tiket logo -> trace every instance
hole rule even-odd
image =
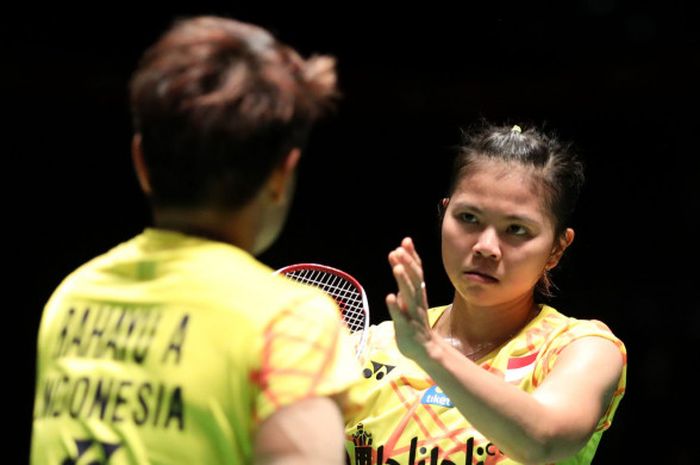
[[[436,446],[429,450],[423,446],[418,447],[418,437],[413,437],[410,441],[410,445],[408,453],[408,461],[404,463],[390,457],[385,458],[384,445],[379,446],[376,451],[376,462],[373,461],[372,434],[364,430],[364,425],[359,423],[352,439],[355,447],[355,465],[487,465],[496,465],[507,457],[491,442],[476,444],[475,437],[469,437],[464,444],[464,460],[458,463],[446,458],[439,460],[440,448]]]
[[[421,399],[421,404],[428,404],[440,406],[449,408],[454,406],[449,397],[442,392],[442,391],[437,385],[433,385],[425,391]]]
[[[109,463],[110,458],[115,451],[122,446],[121,444],[105,443],[92,439],[80,440],[74,439],[78,455],[74,458],[67,457],[60,465],[105,465]],[[99,455],[96,460],[95,455]],[[98,446],[93,448],[93,445]]]
[[[372,365],[372,369],[366,367],[363,371],[363,376],[368,379],[374,375],[376,380],[381,380],[384,376],[389,374],[395,367],[395,366],[388,365],[373,361],[370,361]]]

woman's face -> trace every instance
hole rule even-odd
[[[487,160],[471,166],[469,172],[460,179],[448,203],[442,225],[442,256],[445,269],[458,294],[466,301],[476,305],[496,305],[531,296],[537,282],[545,270],[555,266],[567,244],[554,239],[554,222],[546,207],[544,189],[536,187],[532,173],[526,168],[519,165]]]

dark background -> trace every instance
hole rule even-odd
[[[567,315],[604,320],[626,343],[629,353],[628,389],[611,429],[604,436],[595,463],[691,463],[698,396],[689,378],[697,367],[699,308],[695,293],[698,202],[698,96],[700,49],[697,11],[680,1],[626,2],[615,0],[575,0],[545,3],[494,1],[486,5],[423,3],[391,7],[349,2],[322,5],[254,6],[203,0],[190,5],[146,6],[127,2],[83,8],[28,5],[2,16],[5,55],[2,59],[6,121],[5,228],[13,261],[9,294],[20,297],[7,311],[6,341],[13,341],[5,354],[12,374],[5,382],[17,389],[8,403],[18,439],[7,446],[22,464],[28,461],[36,333],[43,304],[63,276],[86,260],[139,232],[149,221],[148,209],[131,170],[129,151],[131,130],[126,84],[140,54],[176,17],[195,14],[220,14],[260,24],[302,52],[336,55],[343,98],[335,114],[317,126],[301,164],[298,194],[284,234],[261,258],[273,267],[309,260],[343,268],[359,279],[368,292],[373,324],[387,318],[382,297],[394,288],[385,256],[406,234],[413,237],[424,259],[431,304],[447,303],[452,295],[441,266],[435,204],[445,193],[453,147],[460,142],[460,129],[484,117],[499,123],[542,124],[575,143],[587,164],[588,180],[575,221],[576,240],[555,277],[560,290],[553,304]]]

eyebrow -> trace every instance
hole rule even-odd
[[[521,215],[507,215],[506,218],[510,221],[526,223],[533,224],[538,224],[538,222],[531,218],[527,216]]]
[[[538,224],[538,222],[528,216],[524,215],[506,215],[505,218],[509,221],[520,222],[532,224]],[[464,202],[459,202],[455,204],[455,209],[467,209],[472,211],[478,214],[483,214],[484,212],[482,209],[472,204]]]

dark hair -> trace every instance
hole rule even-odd
[[[565,231],[570,221],[584,182],[584,169],[583,164],[573,149],[572,144],[560,142],[555,136],[533,128],[522,129],[518,126],[498,126],[483,122],[479,127],[463,134],[463,143],[460,147],[453,167],[449,193],[453,193],[459,181],[478,162],[486,159],[518,164],[523,166],[532,168],[537,186],[544,189],[546,204],[554,220],[555,232],[557,236]]]
[[[280,42],[262,28],[230,19],[215,17],[196,17],[176,22],[143,56],[130,82],[131,104],[135,130],[141,134],[144,158],[149,172],[153,206],[189,208],[203,206],[232,209],[245,205],[259,190],[276,165],[292,148],[302,148],[313,123],[330,105],[336,95],[335,60],[328,56],[315,56],[305,61],[291,48]]]
[[[544,192],[544,203],[553,217],[555,237],[560,237],[568,226],[584,182],[584,168],[571,143],[562,143],[555,136],[531,127],[523,129],[519,126],[498,126],[483,121],[481,125],[463,133],[463,143],[459,148],[454,162],[449,189],[450,197],[454,192],[460,179],[485,160],[495,160],[531,168],[535,185]],[[555,287],[546,269],[534,289],[541,298],[551,298]],[[444,214],[444,205],[438,206],[441,219]]]

